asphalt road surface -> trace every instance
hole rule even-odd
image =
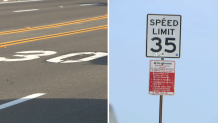
[[[107,69],[107,0],[61,0],[21,1],[10,0],[7,2],[0,2],[0,68],[0,123],[107,123]]]

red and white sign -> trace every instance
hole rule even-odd
[[[154,95],[174,95],[175,91],[175,61],[156,60],[155,60],[151,60],[150,62],[149,77],[149,94]]]

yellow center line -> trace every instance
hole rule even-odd
[[[46,39],[58,37],[70,35],[75,34],[87,32],[92,31],[103,29],[107,29],[107,25],[102,25],[104,26],[100,26],[89,28],[83,29],[72,31],[60,33],[48,35],[36,37],[24,39],[12,41],[1,43],[0,42],[0,47],[4,47],[18,44],[30,42],[35,41]]]
[[[10,34],[15,33],[24,32],[36,30],[51,28],[63,26],[74,24],[86,22],[91,21],[103,19],[107,18],[107,15],[103,15],[105,16],[101,16],[90,18],[84,19],[72,21],[60,23],[48,25],[35,27],[23,29],[19,29],[15,30],[7,31],[0,32],[0,35]]]

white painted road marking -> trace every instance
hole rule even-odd
[[[22,12],[31,11],[35,11],[40,9],[30,9],[28,10],[24,10],[12,11],[15,12]]]
[[[19,1],[7,2],[0,2],[0,4],[6,4],[11,3],[15,3],[28,2],[39,1],[43,1],[41,0],[31,0],[27,1]]]
[[[46,60],[47,62],[58,63],[73,63],[80,62],[89,61],[99,58],[106,56],[107,56],[107,53],[101,52],[95,52],[97,53],[93,52],[81,52],[77,53],[72,53],[64,55],[50,59]],[[68,60],[64,61],[63,59],[65,59],[71,57],[76,56],[78,55],[94,55],[92,56],[91,56],[84,58],[76,60]]]
[[[38,56],[46,56],[56,54],[56,52],[54,51],[47,51],[40,50],[36,51],[27,51],[15,52],[18,53],[22,53],[26,55],[14,55],[12,56],[20,57],[22,58],[13,59],[9,59],[4,57],[0,57],[0,61],[9,61],[7,62],[14,61],[23,61],[36,59],[41,57]]]
[[[47,62],[58,63],[69,63],[84,62],[89,61],[103,57],[107,56],[107,53],[101,52],[80,52],[78,53],[72,53],[60,56],[46,60]],[[39,50],[35,51],[25,51],[17,52],[15,53],[20,53],[20,55],[12,55],[16,57],[20,57],[22,58],[10,59],[4,57],[0,57],[0,61],[9,62],[20,61],[24,61],[36,59],[40,58],[40,56],[47,56],[52,55],[58,53],[54,51],[48,51]],[[84,58],[83,58],[75,60],[63,60],[70,57],[78,56],[76,55],[81,55],[79,56],[86,55],[92,55]],[[21,55],[21,54],[25,54],[26,55]]]
[[[93,5],[97,5],[99,3],[92,3],[90,4],[82,4],[79,6],[86,6]]]
[[[38,93],[34,94],[21,98],[7,103],[0,105],[0,110],[14,105],[24,102],[30,100],[34,98],[36,98],[40,96],[47,94],[45,93]]]

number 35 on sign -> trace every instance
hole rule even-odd
[[[148,14],[147,17],[147,23],[146,42],[146,57],[163,58],[180,58],[181,44],[181,15],[168,15],[152,14]]]

